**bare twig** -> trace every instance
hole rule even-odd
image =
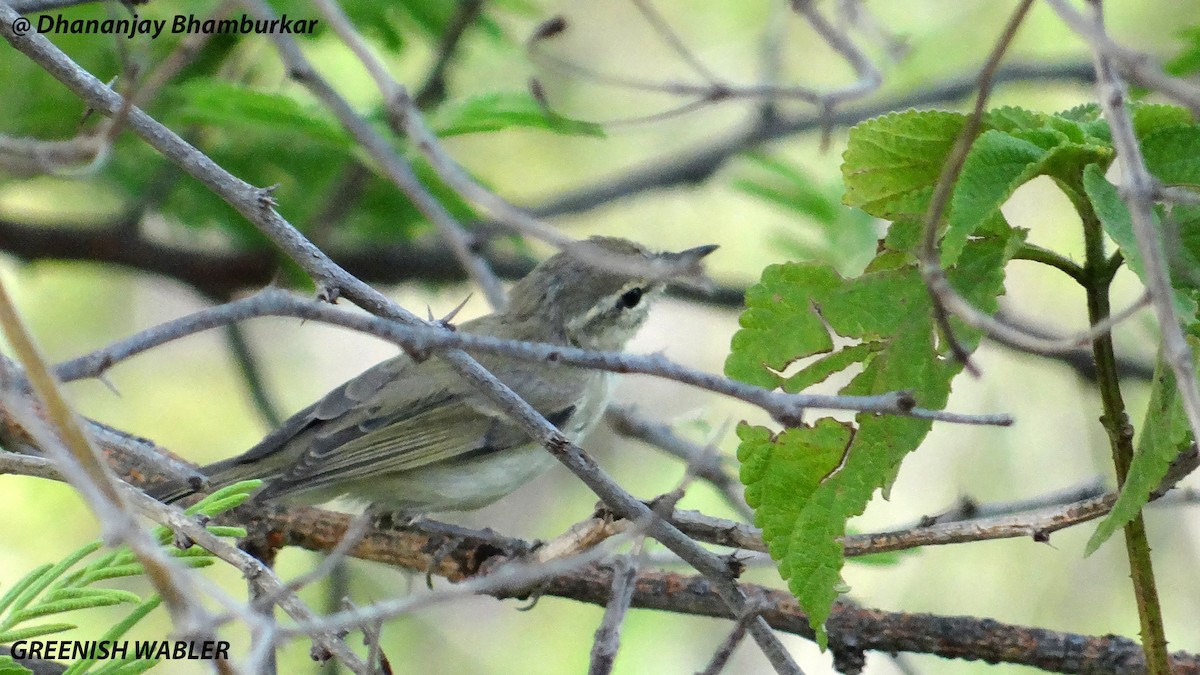
[[[755,604],[747,607],[747,612],[737,619],[731,631],[717,648],[704,670],[700,671],[697,675],[718,675],[725,667],[736,648],[744,638],[747,622],[762,611],[761,605]]]
[[[405,325],[363,314],[347,312],[322,303],[302,299],[279,289],[269,289],[250,297],[219,306],[208,308],[150,329],[58,366],[58,376],[67,381],[100,375],[115,363],[147,350],[200,331],[259,316],[289,316],[332,323],[387,339],[418,353],[449,349],[461,349],[473,352],[500,353],[519,359],[662,377],[739,399],[760,407],[779,419],[795,422],[807,407],[898,415],[948,422],[1002,426],[1012,423],[1006,415],[966,415],[913,407],[911,397],[903,392],[871,396],[848,396],[793,394],[765,389],[678,365],[660,356],[644,356],[614,352],[603,352],[552,344],[523,342],[443,329],[418,322]]]
[[[648,0],[630,0],[645,20],[668,46],[699,76],[712,84],[717,84],[720,80],[686,45],[665,19]]]
[[[619,645],[621,629],[633,595],[633,583],[638,571],[638,560],[644,540],[635,543],[634,550],[629,554],[616,556],[611,562],[613,579],[612,592],[600,625],[596,631],[590,657],[589,675],[606,675],[612,671]]]
[[[237,179],[138,109],[131,111],[129,128],[220,196],[275,242],[313,278],[324,297],[331,299],[344,294],[368,310],[413,326],[424,322],[390,303],[386,298],[339,267],[276,212],[269,191],[258,190]],[[618,514],[636,521],[648,515],[648,508],[623,490],[584,453],[531,407],[462,351],[450,350],[441,354],[469,383],[491,399],[503,413],[512,416],[529,435],[570,468]],[[17,14],[6,5],[0,5],[0,35],[101,112],[112,114],[121,106],[120,98],[66,56],[40,34],[17,35],[10,29]],[[652,524],[650,534],[690,563],[713,582],[733,612],[739,612],[745,603],[745,596],[731,578],[726,564],[668,524],[658,521]],[[800,671],[765,621],[754,621],[749,630],[779,672],[795,673]],[[264,5],[254,3],[252,11],[259,16],[270,11]],[[292,51],[296,44],[288,42]]]
[[[1123,184],[1121,193],[1131,215],[1133,232],[1143,261],[1144,281],[1151,299],[1161,331],[1162,357],[1175,376],[1183,408],[1195,438],[1200,438],[1200,395],[1191,351],[1180,326],[1180,319],[1174,307],[1172,286],[1162,240],[1154,223],[1152,201],[1158,189],[1157,182],[1149,173],[1135,135],[1126,102],[1126,87],[1113,65],[1114,51],[1121,51],[1107,39],[1099,7],[1094,5],[1092,19],[1081,24],[1076,21],[1077,13],[1063,0],[1049,0],[1051,5],[1063,20],[1091,42],[1095,61],[1098,95],[1104,115],[1109,124],[1114,146],[1121,163]],[[1194,113],[1200,113],[1200,104],[1193,108]]]
[[[453,16],[448,23],[438,46],[434,62],[425,78],[423,83],[417,90],[414,99],[420,108],[427,109],[443,101],[446,96],[446,70],[459,50],[464,35],[480,16],[485,4],[482,0],[457,0],[457,7]]]
[[[493,308],[502,308],[506,302],[506,296],[500,283],[484,259],[473,251],[472,239],[445,206],[424,187],[408,162],[381,136],[320,76],[303,55],[290,35],[276,33],[271,36],[293,79],[304,85],[328,107],[387,177],[434,226],[470,277],[482,290]],[[314,4],[338,35],[352,50],[379,85],[386,101],[392,98],[394,84],[383,65],[375,58],[360,35],[333,0],[313,0]],[[263,3],[245,0],[242,4],[259,18],[273,18],[273,11]]]
[[[1008,347],[1040,354],[1049,354],[1069,352],[1110,331],[1112,327],[1139,311],[1150,299],[1144,296],[1128,308],[1091,327],[1086,331],[1068,338],[1050,339],[1031,334],[979,311],[952,288],[942,267],[937,245],[937,232],[957,178],[963,167],[969,150],[981,128],[982,118],[999,64],[1033,1],[1023,0],[1010,19],[981,72],[975,106],[949,155],[940,175],[924,219],[924,235],[919,254],[922,274],[937,309],[935,313],[943,333],[951,343],[954,353],[971,371],[975,372],[966,352],[955,339],[947,317],[950,313]]]
[[[162,598],[177,625],[186,631],[196,629],[206,612],[193,599],[192,583],[181,567],[167,557],[135,519],[114,475],[103,461],[79,418],[65,400],[53,375],[20,318],[4,284],[0,281],[0,326],[22,366],[33,393],[45,408],[48,422],[44,422],[23,398],[21,377],[6,359],[1,366],[6,411],[21,425],[37,447],[57,462],[70,482],[78,491],[100,522],[110,544],[117,541],[127,544],[144,567],[146,574]]]
[[[1094,53],[1109,62],[1109,67],[1119,71],[1129,80],[1154,91],[1159,92],[1189,108],[1194,116],[1200,116],[1200,89],[1186,80],[1167,75],[1157,63],[1148,55],[1121,45],[1110,38],[1102,25],[1085,15],[1063,0],[1050,0],[1050,4],[1063,22],[1090,44]]]

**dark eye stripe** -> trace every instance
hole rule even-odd
[[[617,302],[617,307],[621,309],[629,309],[635,307],[640,301],[644,294],[644,288],[636,287],[621,295]]]

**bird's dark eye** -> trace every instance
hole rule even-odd
[[[617,302],[618,309],[629,309],[638,305],[644,294],[644,288],[636,287],[627,291],[621,295]]]

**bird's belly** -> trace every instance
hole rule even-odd
[[[538,444],[501,451],[459,462],[422,467],[399,476],[383,477],[376,483],[355,492],[371,501],[414,513],[426,513],[477,509],[492,503],[542,474],[558,462],[549,452]]]

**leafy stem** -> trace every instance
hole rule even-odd
[[[1087,284],[1088,276],[1084,268],[1057,252],[1029,243],[1024,243],[1013,256],[1013,260],[1024,260],[1038,262],[1060,270],[1085,287]]]
[[[1170,664],[1164,627],[1144,521],[1140,514],[1124,526],[1126,546],[1139,616],[1143,646],[1148,672],[1152,675],[1170,675]],[[1092,346],[1103,411],[1101,422],[1109,437],[1118,485],[1125,484],[1133,458],[1133,429],[1129,422],[1120,387],[1111,333],[1104,333],[1093,340]],[[1102,224],[1093,209],[1085,202],[1081,202],[1079,210],[1083,225],[1085,244],[1084,284],[1090,323],[1095,324],[1108,318],[1111,313],[1109,291],[1118,259],[1105,257]]]

